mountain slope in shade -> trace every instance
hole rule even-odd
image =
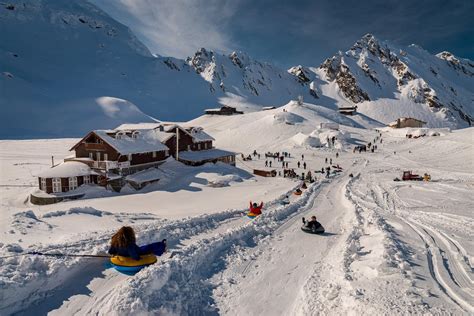
[[[182,60],[154,56],[131,33],[129,29],[112,19],[96,7],[84,1],[67,0],[49,1],[30,0],[17,2],[11,5],[0,5],[0,26],[2,30],[2,40],[0,44],[0,84],[2,88],[0,103],[2,109],[0,137],[20,137],[79,136],[92,128],[110,128],[108,117],[98,108],[95,99],[105,96],[110,96],[130,101],[147,114],[159,117],[180,118],[191,118],[201,113],[202,109],[216,102],[215,95],[210,92],[207,83],[190,67]],[[122,118],[127,119],[125,113]]]
[[[447,126],[455,128],[470,126],[474,121],[474,63],[470,60],[458,58],[448,52],[432,55],[418,46],[412,45],[405,48],[400,48],[388,42],[379,41],[372,34],[367,34],[353,45],[348,51],[339,53],[323,62],[318,68],[311,68],[317,79],[313,83],[318,82],[324,95],[335,100],[340,106],[358,106],[359,111],[375,119],[385,123],[395,120],[401,116],[412,116],[426,121],[430,127]]]
[[[106,96],[127,100],[136,105],[147,115],[168,120],[185,120],[201,115],[205,108],[228,104],[240,107],[250,103],[255,110],[261,105],[283,105],[305,91],[303,85],[285,71],[267,64],[263,64],[237,53],[226,56],[219,56],[201,49],[196,55],[212,54],[214,61],[205,62],[195,57],[195,63],[169,57],[154,56],[128,29],[88,2],[76,0],[43,1],[39,0],[30,0],[0,4],[0,26],[2,30],[2,40],[0,44],[0,84],[2,88],[0,130],[0,138],[26,138],[79,136],[93,128],[110,128],[109,121],[99,109],[90,110],[97,105],[95,99]],[[201,72],[199,64],[206,69]]]

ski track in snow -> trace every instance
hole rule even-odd
[[[425,222],[430,215],[419,211],[416,216],[411,215],[407,210],[403,210],[402,205],[396,195],[390,194],[390,190],[386,190],[384,195],[385,203],[391,205],[392,211],[396,210],[400,214],[399,218],[415,231],[424,244],[426,249],[426,255],[431,276],[441,291],[446,295],[465,312],[474,313],[474,285],[473,274],[474,270],[471,264],[461,250],[460,246],[456,246],[456,241]],[[379,195],[383,189],[379,187]]]

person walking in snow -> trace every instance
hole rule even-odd
[[[164,239],[160,242],[153,243],[142,246],[138,246],[136,243],[136,238],[135,233],[132,227],[127,226],[123,226],[112,236],[111,241],[110,247],[108,251],[109,255],[114,255],[126,257],[130,257],[135,260],[140,260],[140,255],[150,254],[154,254],[157,256],[161,256],[167,249],[166,239]]]
[[[272,165],[272,161],[269,161],[269,166],[271,169]]]
[[[303,167],[306,171],[306,165],[307,167],[306,162],[303,163]]]
[[[302,162],[304,159],[304,154],[302,154]]]
[[[265,167],[268,167],[268,161],[266,159],[265,163]]]
[[[330,158],[330,165],[332,165],[332,158]]]
[[[300,168],[300,162],[298,160],[297,164],[297,167]]]
[[[339,153],[336,153],[336,158],[340,157],[339,156]]]
[[[326,165],[328,162],[328,158],[326,156],[325,161]]]

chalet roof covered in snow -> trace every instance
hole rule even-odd
[[[212,141],[216,140],[215,139],[204,131],[202,128],[198,127],[194,127],[190,129],[189,132],[197,142]]]
[[[154,181],[161,179],[163,176],[163,172],[156,168],[150,168],[133,174],[126,177],[126,181],[131,181],[139,184],[147,182]]]
[[[162,144],[160,138],[156,132],[152,130],[144,132],[139,134],[137,138],[133,138],[126,135],[122,135],[120,139],[115,138],[110,135],[112,133],[116,133],[115,131],[101,130],[95,130],[94,133],[118,152],[123,155],[131,154],[136,153],[143,153],[157,151],[161,151],[168,150],[168,147],[166,145]]]
[[[235,153],[234,152],[218,149],[208,149],[210,150],[194,151],[184,151],[179,153],[179,158],[187,161],[196,162],[214,159],[235,155]]]
[[[65,162],[37,174],[38,177],[45,178],[54,178],[56,177],[61,178],[78,176],[93,175],[98,175],[98,173],[94,171],[87,165],[81,162],[77,162],[69,161],[70,162]]]
[[[114,129],[117,130],[121,130],[119,131],[128,130],[145,130],[158,128],[161,124],[160,122],[156,122],[152,123],[146,122],[148,123],[130,123],[122,124]]]

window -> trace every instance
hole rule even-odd
[[[157,157],[157,153],[155,150],[152,154],[154,159],[155,158]]]
[[[99,160],[100,162],[101,158],[100,152],[98,152],[96,153],[97,159],[98,162]]]
[[[108,154],[106,153],[103,154],[104,160],[105,161],[109,160],[108,159]]]
[[[132,159],[132,154],[128,154],[128,161],[131,161]]]
[[[69,190],[73,190],[77,188],[78,186],[78,184],[77,177],[69,177]]]
[[[90,157],[93,161],[94,157],[94,153],[92,152],[89,153],[89,159]]]
[[[191,146],[189,145],[187,145],[187,150],[190,151],[191,150]]]
[[[61,178],[52,178],[53,192],[53,193],[57,193],[62,191],[61,188]]]
[[[41,187],[40,189],[46,192],[46,178],[41,178]]]
[[[83,179],[84,179],[84,184],[90,184],[90,176],[89,175],[85,175]]]
[[[199,151],[200,149],[201,151],[201,144],[199,142],[197,146]]]

